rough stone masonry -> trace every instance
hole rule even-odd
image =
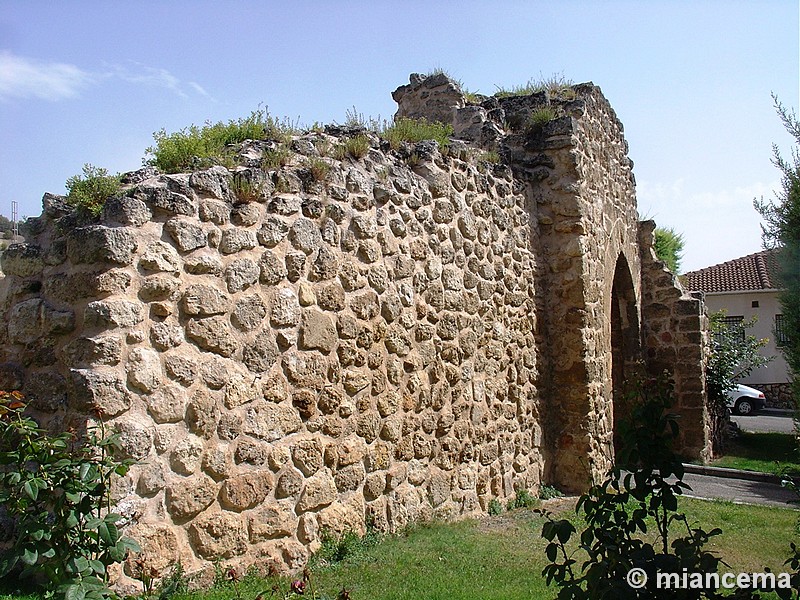
[[[114,490],[118,508],[130,519],[129,534],[141,542],[148,565],[161,571],[180,560],[189,572],[208,572],[216,559],[243,568],[254,565],[299,569],[319,545],[321,532],[363,531],[367,519],[383,530],[397,530],[413,520],[474,514],[524,488],[535,493],[544,482],[568,491],[584,490],[613,460],[614,425],[625,381],[667,369],[675,380],[685,456],[707,453],[711,436],[705,400],[703,306],[685,293],[652,251],[652,223],[638,221],[634,180],[621,124],[599,88],[589,83],[572,87],[564,96],[548,93],[468,103],[456,84],[444,75],[414,76],[394,93],[400,116],[452,123],[456,137],[447,149],[430,140],[393,149],[373,133],[338,126],[293,137],[291,163],[266,172],[259,165],[271,142],[251,141],[238,147],[244,166],[165,175],[150,167],[124,175],[125,193],[109,201],[100,218],[92,221],[69,208],[61,197],[45,194],[42,215],[30,221],[25,243],[12,246],[3,256],[0,386],[24,391],[42,420],[52,428],[89,427],[98,416],[121,433],[125,453],[139,462]],[[364,158],[331,159],[329,149],[357,134],[367,135],[371,146]],[[331,169],[321,181],[311,175],[308,158],[325,160]],[[120,577],[138,575],[130,560]],[[242,199],[242,182],[255,193]],[[495,151],[501,162],[486,160]]]

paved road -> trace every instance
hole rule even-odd
[[[746,416],[731,416],[732,420],[737,423],[742,430],[759,433],[766,432],[793,433],[794,429],[793,413],[789,411],[784,411],[772,409],[766,409],[755,414]]]
[[[712,476],[692,473],[686,473],[684,479],[685,483],[691,486],[693,490],[685,492],[685,496],[709,499],[719,499],[750,504],[758,504],[772,506],[778,506],[798,509],[797,496],[792,492],[775,483],[764,481],[755,481]]]

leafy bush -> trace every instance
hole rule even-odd
[[[657,227],[654,232],[654,244],[653,248],[659,260],[663,261],[674,274],[678,274],[685,244],[684,235],[677,233],[673,228],[667,228]]]
[[[383,535],[368,521],[366,533],[362,536],[352,531],[347,531],[340,535],[336,535],[329,531],[323,531],[321,541],[321,547],[312,558],[311,564],[316,567],[332,567],[346,560],[356,559],[364,555],[367,550],[376,546],[381,540]]]
[[[488,505],[487,510],[488,514],[492,516],[496,516],[502,514],[503,510],[502,504],[495,498],[490,501]]]
[[[111,511],[110,491],[112,477],[126,473],[133,461],[115,459],[114,452],[118,446],[118,436],[99,437],[96,431],[90,431],[85,440],[79,441],[70,433],[52,435],[40,428],[34,420],[24,415],[25,406],[21,393],[2,391],[0,395],[0,502],[15,522],[12,545],[0,558],[0,577],[14,572],[22,579],[44,584],[49,593],[59,592],[69,600],[106,598],[112,595],[108,588],[108,567],[125,559],[129,551],[140,551],[136,542],[120,533],[121,516]]]
[[[118,193],[121,185],[121,177],[117,175],[109,175],[107,169],[95,167],[90,164],[84,164],[81,175],[71,176],[66,182],[67,196],[67,203],[73,206],[87,210],[94,215],[98,215],[102,210],[107,200]]]
[[[418,142],[431,139],[437,141],[442,148],[450,145],[450,138],[453,134],[453,127],[439,122],[431,122],[424,118],[414,119],[401,117],[395,120],[394,124],[383,131],[382,136],[388,141],[393,149],[399,148],[402,142]]]
[[[232,165],[233,159],[227,147],[232,144],[240,143],[248,139],[256,140],[267,139],[285,142],[290,134],[295,131],[294,126],[286,120],[280,121],[273,117],[263,108],[251,113],[248,117],[222,122],[212,123],[208,122],[201,127],[192,125],[170,135],[163,129],[154,133],[155,145],[146,149],[146,153],[154,156],[146,163],[156,166],[164,172],[170,173],[207,168],[217,164]]]
[[[555,487],[548,485],[541,485],[539,489],[539,498],[543,500],[547,500],[555,498],[563,497],[563,493]]]
[[[525,489],[520,489],[516,491],[515,497],[508,501],[506,508],[510,511],[516,508],[529,508],[539,505],[539,499],[533,496]]]
[[[731,323],[725,320],[727,312],[719,311],[709,316],[709,328],[712,338],[712,349],[707,368],[707,383],[709,398],[724,406],[727,393],[735,388],[738,380],[747,376],[755,369],[767,364],[773,358],[761,356],[760,351],[767,343],[766,339],[759,340],[754,336],[747,334],[747,329],[753,326],[754,320]]]
[[[672,385],[662,379],[648,382],[637,391],[638,400],[628,422],[621,425],[622,444],[616,463],[605,481],[592,487],[578,500],[576,511],[582,514],[587,527],[579,534],[577,547],[573,552],[569,543],[577,532],[570,520],[555,520],[550,517],[543,527],[542,535],[547,541],[546,554],[550,563],[542,570],[548,584],[555,583],[560,587],[558,598],[582,599],[597,598],[666,598],[656,587],[656,573],[715,573],[722,559],[703,548],[711,538],[722,533],[718,528],[708,531],[689,523],[687,517],[677,509],[678,496],[689,487],[683,481],[684,469],[680,459],[671,449],[671,442],[678,434],[676,416],[667,413],[672,403]],[[625,577],[635,567],[647,574],[647,583],[640,589],[631,587]],[[693,590],[685,598],[716,597],[716,590]],[[679,524],[682,534],[674,535],[674,524]]]

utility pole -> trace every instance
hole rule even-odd
[[[12,208],[11,210],[12,214],[11,218],[12,230],[12,240],[16,240],[19,234],[18,223],[18,201],[12,201]]]

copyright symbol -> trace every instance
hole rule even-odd
[[[639,568],[633,568],[627,573],[626,578],[628,584],[631,588],[635,589],[639,589],[643,588],[646,584],[648,578],[646,573],[643,569]]]

